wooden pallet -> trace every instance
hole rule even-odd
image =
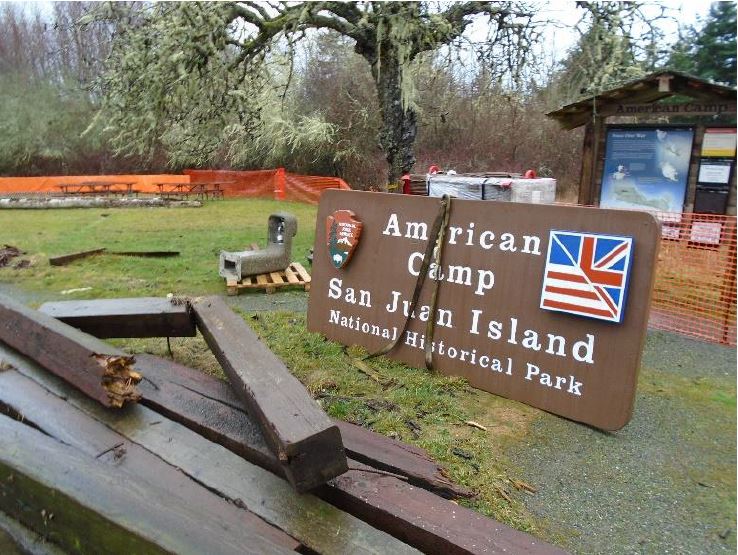
[[[268,294],[274,293],[278,288],[288,286],[297,286],[301,287],[306,291],[310,291],[311,280],[311,276],[299,262],[292,262],[289,267],[282,271],[261,274],[254,276],[249,276],[241,280],[237,280],[235,276],[226,278],[227,296],[237,296],[242,289],[263,289]],[[251,244],[251,250],[258,250],[259,248],[256,244]]]

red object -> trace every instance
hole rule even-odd
[[[535,170],[531,169],[528,169],[524,174],[524,178],[528,179],[532,179],[537,177],[537,174]]]
[[[406,172],[401,178],[401,179],[403,183],[403,194],[412,194],[410,185],[411,181],[410,175]]]
[[[428,173],[431,174],[437,174],[440,170],[440,168],[436,165],[431,165],[429,168]]]

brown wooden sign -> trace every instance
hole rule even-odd
[[[409,310],[440,199],[388,194],[330,190],[322,195],[317,219],[312,287],[308,313],[308,328],[346,345],[362,345],[370,352],[378,351],[399,336],[401,340],[388,356],[420,368],[424,365],[426,323],[431,317],[436,325],[432,343],[434,368],[443,373],[464,376],[475,387],[607,430],[621,429],[631,418],[638,370],[645,334],[660,230],[657,220],[645,212],[479,201],[453,200],[440,265],[432,264],[414,311]],[[351,210],[363,224],[363,232],[349,267],[335,268],[326,245],[326,219],[339,210]],[[431,316],[432,291],[437,286],[437,308]],[[409,315],[410,321],[405,332],[400,333]]]
[[[693,101],[693,102],[669,104],[661,103],[631,104],[616,104],[607,106],[598,111],[603,115],[630,116],[645,115],[716,115],[732,113],[736,113],[736,103],[727,101],[723,102],[705,102]]]

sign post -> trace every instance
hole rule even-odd
[[[561,206],[452,200],[441,263],[432,263],[414,310],[410,306],[440,199],[373,193],[328,190],[322,195],[317,219],[312,288],[308,312],[308,328],[342,344],[364,346],[371,354],[399,337],[398,345],[387,356],[423,368],[427,321],[435,323],[432,344],[433,366],[438,372],[466,377],[471,385],[606,430],[618,430],[630,420],[645,333],[660,231],[658,222],[649,213]],[[334,264],[326,235],[328,218],[340,210],[349,210],[362,228],[360,240],[354,246],[350,263],[339,268]],[[437,309],[431,315],[434,290]]]

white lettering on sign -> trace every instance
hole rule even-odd
[[[474,222],[469,222],[466,227],[449,226],[446,244],[453,245],[477,246],[484,250],[496,248],[502,252],[516,253],[541,256],[541,240],[538,236],[524,235],[520,238],[509,232],[504,232],[499,235],[499,242],[495,242],[497,237],[493,230],[485,230],[478,233]],[[429,268],[428,277],[433,280],[442,281],[472,287],[476,295],[482,296],[494,287],[496,274],[489,268],[473,268],[469,266],[449,265],[445,269],[432,262]],[[424,222],[404,221],[404,234],[397,213],[391,213],[381,234],[388,236],[427,241],[428,226]],[[416,250],[408,257],[407,268],[408,274],[418,277],[425,253]]]
[[[538,352],[542,351],[548,354],[564,358],[568,357],[577,362],[593,365],[595,361],[595,336],[588,333],[573,341],[565,336],[524,327],[515,316],[501,321],[485,317],[484,310],[471,308],[466,328],[471,335],[483,336],[492,342],[505,342],[512,345],[518,345],[524,349]],[[410,300],[404,298],[401,291],[392,290],[384,309],[387,314],[399,313],[408,318],[426,322],[432,317],[437,326],[451,329],[455,327],[456,312],[449,308],[436,308],[436,314],[432,316],[430,306],[421,305],[410,311]],[[371,291],[345,286],[341,278],[331,278],[328,283],[328,297],[354,306],[372,308]],[[340,310],[331,310],[330,323],[354,330],[365,334],[386,337],[397,335],[397,327],[385,328],[357,318],[341,316]],[[406,332],[405,343],[414,347],[419,343],[419,349],[424,349],[424,336],[413,332]],[[460,354],[469,352],[461,350],[458,360],[471,362],[472,357]],[[446,348],[441,345],[437,354],[451,358]]]

